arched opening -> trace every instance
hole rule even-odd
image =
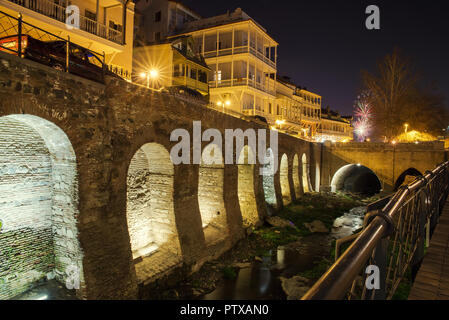
[[[135,264],[138,280],[143,281],[159,274],[177,265],[181,260],[181,251],[175,221],[173,198],[174,170],[169,153],[162,145],[155,143],[147,143],[138,150],[133,157],[129,166],[127,180],[127,220],[132,252]]]
[[[288,173],[288,159],[286,154],[282,154],[284,155],[281,157],[280,168],[280,180],[281,190],[283,202],[284,205],[291,203],[290,187]]]
[[[294,187],[295,195],[297,199],[300,195],[300,186],[299,167],[299,158],[297,154],[296,153],[293,159],[292,171],[292,175]]]
[[[238,192],[239,204],[242,216],[243,224],[245,228],[256,224],[259,220],[254,189],[254,177],[255,157],[253,151],[247,146],[245,146],[240,152],[238,160]]]
[[[0,218],[1,222],[0,239],[0,300],[12,298],[50,279],[54,279],[70,288],[79,289],[84,285],[82,262],[83,255],[78,239],[77,223],[78,211],[78,185],[75,153],[67,136],[61,129],[51,122],[32,115],[8,115],[0,118]]]
[[[302,157],[302,181],[303,189],[304,193],[310,192],[309,182],[309,178],[308,163],[306,154],[303,154]]]
[[[421,172],[414,168],[409,168],[400,175],[397,179],[394,187],[394,191],[397,191],[400,186],[404,184],[408,184],[412,182],[412,181],[416,179],[416,177],[422,176]]]
[[[350,164],[340,168],[334,175],[331,182],[331,188],[332,192],[342,191],[344,192],[348,192],[365,196],[371,196],[380,192],[381,188],[381,183],[379,179],[375,173],[370,169],[366,167],[359,164]]]
[[[274,182],[274,174],[275,174],[274,170],[275,166],[274,161],[274,155],[272,149],[268,148],[266,152],[265,163],[263,170],[263,175],[262,177],[263,181],[263,185],[264,195],[266,203],[274,207],[277,207],[277,203]]]
[[[205,238],[207,244],[216,242],[226,238],[228,234],[226,211],[224,203],[223,185],[224,183],[224,163],[220,147],[214,144],[210,144],[203,149],[201,164],[199,170],[198,199],[199,206]]]

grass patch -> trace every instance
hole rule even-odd
[[[329,230],[332,227],[334,220],[355,207],[365,205],[363,202],[346,197],[340,196],[320,194],[306,194],[278,213],[278,216],[293,222],[297,229],[297,235],[304,237],[312,233],[305,227],[304,223],[310,223],[316,220],[322,221]],[[290,230],[289,233],[294,233]]]
[[[235,279],[237,276],[237,272],[236,268],[230,266],[226,266],[224,267],[223,267],[221,271],[222,271],[223,277],[226,279]]]
[[[326,258],[323,258],[315,264],[313,268],[303,272],[300,272],[299,275],[306,278],[311,280],[316,281],[327,271],[332,264],[332,263],[333,262]]]

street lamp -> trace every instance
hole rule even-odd
[[[146,72],[142,72],[140,75],[141,78],[146,79],[147,88],[150,88],[150,79],[153,79],[153,83],[154,85],[154,81],[159,77],[159,73],[158,70],[154,69],[152,69]],[[153,84],[153,88],[154,90],[154,86]]]
[[[410,124],[406,123],[404,125],[405,129],[405,133],[407,133],[407,132],[409,125]]]
[[[230,100],[226,100],[224,101],[217,101],[216,105],[220,107],[221,106],[222,106],[222,110],[224,110],[221,112],[225,113],[225,106],[227,107],[231,106],[231,102]]]

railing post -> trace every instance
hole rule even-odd
[[[415,252],[412,258],[410,263],[410,267],[412,274],[412,280],[413,282],[418,271],[420,265],[424,256],[424,252],[427,234],[426,225],[428,220],[427,217],[427,210],[425,202],[421,201],[418,210],[417,214],[417,218],[418,228],[416,236],[415,234],[416,239],[413,239],[412,243],[416,241],[417,245]],[[422,192],[420,193],[421,200],[425,200],[426,194]]]
[[[66,72],[69,72],[70,62],[70,36],[68,36],[68,39],[66,43]]]
[[[18,57],[22,58],[22,15],[23,14],[19,13],[18,18]]]

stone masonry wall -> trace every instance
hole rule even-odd
[[[77,230],[75,237],[80,246],[84,284],[78,296],[90,299],[122,299],[137,298],[144,295],[145,287],[180,268],[188,273],[198,269],[202,263],[223,253],[245,235],[244,220],[257,224],[267,214],[262,177],[259,171],[260,165],[238,165],[232,164],[224,166],[223,201],[226,214],[226,225],[229,235],[228,240],[212,245],[206,241],[198,196],[199,192],[200,166],[187,164],[173,166],[171,175],[172,183],[172,224],[175,229],[179,243],[179,251],[174,260],[165,259],[166,251],[162,250],[140,261],[134,259],[127,217],[128,190],[132,190],[127,183],[130,165],[135,154],[145,145],[155,143],[169,152],[177,142],[170,140],[170,134],[173,130],[181,128],[192,134],[194,120],[201,121],[203,129],[216,128],[224,135],[224,129],[265,129],[262,125],[235,118],[174,97],[169,94],[154,92],[117,79],[108,79],[105,86],[0,52],[0,116],[25,114],[32,115],[51,122],[66,134],[76,156],[76,175],[77,191],[63,191],[52,204],[57,208],[67,200],[66,195],[71,193],[70,202],[76,203],[76,212],[72,212]],[[306,154],[306,166],[299,164],[300,172],[306,167],[308,173],[305,179],[300,178],[301,190],[306,190],[305,181],[315,190],[320,187],[334,168],[340,165],[339,156],[352,156],[345,151],[330,158],[322,146],[279,133],[278,155],[286,154],[289,160],[288,180],[291,197],[295,197],[292,174],[292,160],[296,154],[302,161],[302,155]],[[426,150],[427,154],[410,150],[396,153],[403,167],[414,165],[408,159],[418,163],[427,162],[429,170],[438,161],[444,159],[442,150]],[[274,176],[274,188],[277,206],[283,208],[279,169]],[[155,171],[150,167],[149,172],[159,179],[167,179],[167,174],[156,175],[168,162],[149,158],[149,163],[156,163]],[[389,156],[392,151],[373,150],[365,159],[381,159],[385,151]],[[159,208],[163,204],[150,189],[151,206]],[[66,228],[61,234],[65,243],[72,243],[68,235],[74,232]],[[64,179],[59,180],[52,176],[60,185],[61,191],[65,190]],[[57,161],[51,158],[52,168],[57,169]],[[251,204],[251,210],[245,211],[245,203]],[[60,193],[55,186],[54,194]],[[157,154],[153,151],[145,155]],[[29,239],[37,238],[30,234]]]

